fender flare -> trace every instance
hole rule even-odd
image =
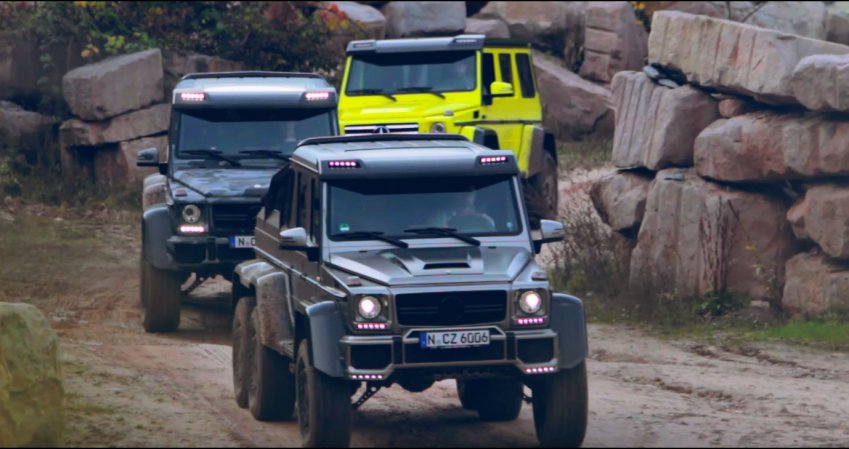
[[[578,365],[585,360],[588,354],[588,349],[585,313],[582,301],[576,297],[562,293],[553,293],[551,300],[551,327],[557,334],[559,352],[558,357],[560,369],[571,369]]]
[[[310,345],[312,361],[315,368],[329,376],[338,378],[345,376],[344,360],[341,348],[340,340],[346,333],[346,327],[343,314],[335,301],[327,300],[306,307],[306,317],[308,321]]]
[[[273,271],[256,278],[256,305],[258,312],[259,323],[258,334],[261,343],[289,357],[294,358],[295,325],[291,302],[289,296],[290,290],[289,275],[280,271]]]
[[[167,240],[172,234],[171,219],[169,211],[165,204],[161,204],[150,208],[144,211],[142,219],[142,255],[143,259],[158,269],[163,270],[175,269],[175,264],[171,256],[167,250]]]
[[[528,177],[531,177],[541,172],[544,165],[544,154],[549,153],[557,164],[557,158],[556,143],[554,134],[539,126],[533,126],[532,130],[530,154],[528,161]]]

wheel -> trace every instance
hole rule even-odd
[[[295,398],[295,387],[294,376],[289,369],[289,359],[262,344],[259,335],[259,313],[256,307],[251,312],[250,338],[253,348],[253,357],[249,382],[248,397],[248,407],[254,418],[260,421],[270,421],[291,419],[294,410]]]
[[[180,317],[180,274],[171,271],[158,269],[146,261],[142,261],[141,274],[141,302],[143,306],[143,326],[146,332],[153,333],[174,331],[179,327]]]
[[[539,442],[544,447],[579,447],[583,442],[587,424],[588,402],[588,393],[585,361],[576,367],[546,376],[533,388],[533,412],[535,428]]]
[[[527,202],[532,220],[547,219],[557,220],[558,211],[558,168],[555,159],[550,153],[546,152],[544,156],[542,171],[534,176],[530,181],[529,185],[531,192],[528,192],[529,197]]]
[[[479,379],[473,379],[465,380],[457,379],[456,381],[458,397],[459,397],[462,407],[467,410],[477,410],[477,401],[481,394],[480,392],[481,388],[481,383]]]
[[[511,421],[516,419],[519,415],[521,409],[523,394],[523,384],[521,381],[512,379],[481,379],[480,393],[475,402],[479,417],[485,421]]]
[[[252,366],[254,358],[254,343],[253,339],[254,329],[251,322],[251,313],[255,306],[256,301],[254,297],[243,297],[238,300],[234,313],[232,331],[232,362],[235,399],[240,408],[248,408],[248,394],[251,384]]]
[[[350,396],[350,387],[347,381],[330,377],[315,369],[311,364],[309,343],[305,338],[298,347],[296,370],[297,384],[297,415],[302,438],[302,447],[348,447],[350,442],[351,419],[352,411]]]

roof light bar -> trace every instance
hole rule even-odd
[[[388,328],[388,325],[385,323],[356,323],[357,330],[384,330]]]
[[[315,101],[326,100],[330,98],[330,92],[326,91],[320,91],[316,92],[309,92],[305,93],[305,97],[307,101]]]
[[[481,165],[488,165],[504,163],[508,161],[508,156],[483,156],[479,158]]]
[[[328,161],[329,167],[334,168],[360,168],[360,165],[358,161],[352,161],[339,160],[335,161]]]
[[[204,101],[208,98],[205,92],[184,92],[180,94],[181,100],[186,101]]]

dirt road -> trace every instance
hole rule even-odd
[[[61,338],[69,409],[67,446],[300,446],[296,423],[258,423],[233,401],[229,339],[230,317],[223,305],[230,285],[222,281],[202,286],[184,308],[180,332],[164,336],[148,335],[141,330],[138,303],[138,231],[135,217],[94,217],[83,222],[19,215],[15,223],[0,222],[0,301],[24,301],[38,305],[51,319]],[[590,416],[585,447],[630,446],[845,446],[849,441],[849,355],[767,345],[730,352],[682,341],[664,342],[623,326],[591,325],[589,370]],[[443,381],[424,393],[409,394],[397,386],[382,390],[355,414],[352,446],[526,447],[536,445],[530,407],[525,405],[517,422],[486,424],[460,407],[452,381]]]

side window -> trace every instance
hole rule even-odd
[[[513,81],[512,64],[511,58],[509,54],[499,54],[499,63],[501,75],[501,81],[510,84],[515,90],[515,86]]]
[[[279,212],[279,224],[281,229],[291,227],[292,192],[295,176],[291,171],[287,170],[278,173],[272,180],[271,187],[275,189],[273,192],[269,189],[269,193],[274,195],[269,199],[269,203],[264,205],[267,211],[267,216],[272,212],[268,209],[273,209]]]
[[[530,60],[528,54],[516,54],[516,62],[521,86],[522,96],[525,98],[532,98],[536,96],[533,72],[530,64]]]
[[[482,83],[483,81],[482,91],[484,95],[489,95],[490,84],[495,81],[495,75],[494,58],[493,54],[489,53],[483,53],[482,66]]]
[[[297,175],[297,198],[296,221],[295,227],[307,227],[308,205],[306,202],[307,187],[308,185],[306,177],[299,172]]]
[[[321,242],[321,206],[320,185],[313,176],[310,181],[310,190],[311,194],[310,209],[311,213],[310,222],[310,234],[315,242]]]

